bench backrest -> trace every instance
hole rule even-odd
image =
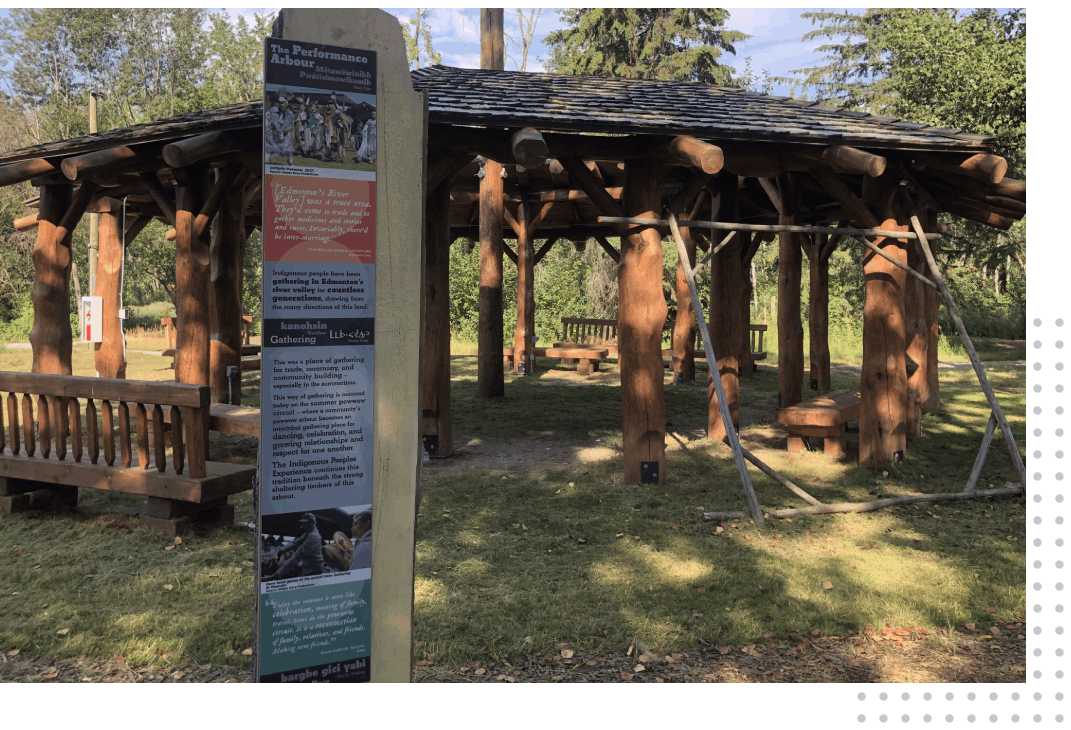
[[[138,461],[141,469],[163,472],[167,465],[162,406],[170,406],[174,472],[181,475],[188,459],[190,478],[206,477],[206,430],[210,400],[210,386],[29,373],[0,372],[0,397],[7,392],[6,409],[0,403],[0,455],[6,446],[17,456],[23,448],[27,457],[38,455],[43,459],[49,459],[54,442],[57,460],[66,460],[69,437],[73,461],[81,462],[85,453],[83,442],[87,444],[90,463],[98,464],[102,440],[106,465],[113,466],[116,458],[114,412],[118,411],[118,435],[121,467],[131,467],[130,403],[134,405]],[[153,425],[152,451],[155,463],[150,463],[149,414],[151,408]],[[86,402],[84,423],[82,416],[82,399]],[[99,424],[96,400],[101,402]]]
[[[762,352],[764,334],[767,330],[767,325],[763,324],[749,324],[750,333],[750,349],[752,353],[757,353]],[[699,330],[697,327],[694,344],[694,350],[698,351],[703,349],[702,338]]]
[[[165,317],[160,320],[161,325],[164,329],[167,335],[168,341],[168,349],[173,349],[175,346],[175,318],[169,317]],[[242,343],[245,345],[249,345],[251,341],[251,332],[252,316],[247,315],[243,315],[241,321]]]
[[[618,320],[562,317],[561,321],[563,326],[562,339],[563,343],[618,345]]]

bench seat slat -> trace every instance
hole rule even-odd
[[[6,448],[0,456],[0,477],[29,480],[60,485],[108,490],[194,502],[204,502],[251,489],[256,468],[220,462],[206,463],[207,476],[201,480],[177,474],[169,459],[163,472],[143,470],[135,457],[128,468],[109,467],[104,464],[94,464],[87,462],[59,461],[54,454],[47,459],[12,453]]]

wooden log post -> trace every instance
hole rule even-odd
[[[241,405],[241,388],[234,389],[227,376],[228,367],[241,367],[242,337],[241,319],[242,315],[241,287],[242,277],[242,250],[245,238],[243,202],[245,190],[236,186],[229,191],[223,204],[211,222],[210,255],[210,282],[209,318],[210,328],[209,376],[213,402]]]
[[[209,316],[210,296],[210,247],[204,240],[194,235],[194,223],[201,207],[205,178],[205,168],[195,167],[183,168],[180,183],[176,191],[176,337],[175,378],[178,383],[210,385],[210,320]],[[203,452],[207,454],[208,408],[203,409],[205,421],[198,430],[204,437]]]
[[[927,342],[926,373],[927,385],[926,396],[923,406],[923,413],[941,410],[941,406],[938,361],[938,346],[939,332],[938,317],[940,305],[940,290],[923,286],[926,335]],[[926,231],[937,230],[937,213],[929,210],[922,220]],[[930,250],[936,257],[938,241],[928,240]],[[928,267],[924,270],[928,273]]]
[[[733,426],[739,430],[739,349],[743,339],[740,300],[746,300],[743,293],[741,261],[741,235],[737,233],[724,245],[711,262],[711,286],[710,329],[713,347],[717,360],[717,369]],[[717,218],[722,222],[738,222],[737,195],[737,175],[724,172],[717,179],[721,202]],[[717,399],[717,391],[711,379],[708,384],[708,436],[718,441],[725,439],[727,435]],[[710,367],[711,378],[716,370]]]
[[[535,222],[531,205],[526,199],[520,203],[518,213],[520,217],[517,244],[517,314],[514,338],[514,366],[517,374],[530,375],[534,372],[535,360],[533,355],[535,330],[534,316],[535,310],[534,285],[534,260],[535,256],[533,236]]]
[[[34,310],[34,320],[29,339],[32,347],[32,372],[68,375],[72,374],[72,333],[70,323],[69,277],[71,264],[70,233],[57,240],[57,230],[71,202],[70,187],[49,185],[41,188],[38,216],[37,240],[33,248],[34,282],[31,293]]]
[[[677,309],[674,325],[672,343],[673,350],[671,366],[673,374],[673,382],[679,384],[689,383],[695,381],[695,369],[694,346],[697,329],[696,317],[690,295],[685,265],[694,270],[696,262],[696,242],[691,228],[685,227],[680,230],[682,240],[688,257],[687,262],[679,258],[676,272],[675,291]]]
[[[494,160],[486,159],[482,168],[483,176],[480,181],[479,222],[480,250],[480,277],[477,390],[482,398],[498,398],[505,396],[502,357],[504,333],[502,291],[503,273],[503,242],[502,237],[503,215],[503,199],[502,164]],[[504,70],[504,12],[502,8],[481,8],[481,69]]]
[[[778,233],[779,249],[779,261],[777,307],[779,390],[779,408],[787,408],[800,402],[802,398],[803,359],[803,335],[800,304],[801,284],[802,251],[798,233],[783,233]],[[802,225],[801,187],[795,173],[787,172],[777,177],[778,196],[783,207],[780,217],[781,225]]]
[[[660,232],[657,227],[640,226],[629,229],[631,234],[622,237],[621,262],[618,271],[619,293],[618,323],[621,381],[624,483],[658,483],[665,480],[665,409],[661,347],[661,335],[667,312],[661,284],[663,261]],[[660,218],[665,169],[661,162],[644,160],[627,162],[622,203],[628,216]]]
[[[98,228],[98,256],[96,278],[93,295],[102,298],[102,341],[94,345],[95,369],[99,378],[126,378],[125,337],[120,319],[122,271],[124,257],[121,212],[105,212],[100,217]]]
[[[741,231],[737,235],[741,237],[740,244],[743,255],[741,259],[741,294],[739,302],[742,329],[740,335],[738,361],[740,378],[751,378],[754,373],[754,362],[752,357],[750,325],[751,321],[751,304],[754,293],[751,271],[753,266],[753,260],[762,239],[760,234]]]
[[[809,332],[810,382],[810,390],[818,392],[825,392],[831,389],[831,368],[828,335],[828,316],[829,299],[828,276],[828,234],[815,234],[815,243],[807,251],[809,259],[809,311],[808,328]]]
[[[863,260],[866,294],[863,322],[863,357],[861,377],[860,452],[860,465],[876,465],[889,460],[903,459],[906,449],[907,421],[907,391],[904,300],[907,273],[872,251],[865,251]],[[865,204],[875,220],[859,222],[868,226],[875,221],[883,230],[908,230],[908,226],[899,224],[894,210],[895,184],[888,175],[868,181]],[[877,237],[874,242],[877,247],[906,265],[907,255],[904,243],[894,239]]]
[[[422,377],[422,408],[421,433],[425,450],[431,457],[447,457],[453,454],[450,406],[450,352],[449,251],[451,242],[449,212],[449,180],[445,180],[428,196],[426,206],[424,276],[425,298],[424,330],[421,355]]]
[[[906,401],[907,435],[918,436],[922,434],[922,417],[924,405],[929,398],[928,363],[928,351],[929,341],[926,318],[926,289],[932,289],[915,277],[909,276],[905,278],[904,301],[906,351],[905,355],[906,381],[907,392]],[[916,247],[908,244],[906,254],[907,265],[913,270],[923,274],[928,274],[928,266]]]

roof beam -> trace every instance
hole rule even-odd
[[[24,182],[33,178],[53,172],[57,169],[50,161],[42,158],[37,158],[9,164],[0,167],[0,187]]]

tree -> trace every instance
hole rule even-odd
[[[516,12],[520,32],[519,39],[514,39],[511,35],[506,34],[507,41],[517,48],[520,53],[520,62],[517,69],[522,72],[526,70],[527,59],[530,48],[534,40],[534,32],[541,12],[541,8],[533,8],[526,16],[523,9],[517,7]]]
[[[204,76],[204,99],[213,106],[259,99],[263,93],[263,39],[271,34],[273,15],[254,14],[252,22],[248,22],[244,16],[239,16],[233,26],[226,14],[209,14],[211,29],[209,33],[207,61]]]
[[[731,82],[733,69],[718,62],[723,51],[736,54],[733,43],[745,40],[748,35],[724,28],[730,13],[724,9],[682,8],[600,8],[596,9],[566,9],[557,11],[567,28],[548,34],[545,41],[552,55],[544,62],[550,70],[566,74],[727,84]]]
[[[414,64],[414,68],[420,68],[421,54],[424,54],[427,64],[438,64],[442,62],[441,53],[434,50],[432,42],[431,31],[427,21],[430,10],[417,8],[415,17],[409,20],[408,24],[400,21],[407,50],[407,56],[409,63]],[[408,26],[412,26],[411,32]]]

